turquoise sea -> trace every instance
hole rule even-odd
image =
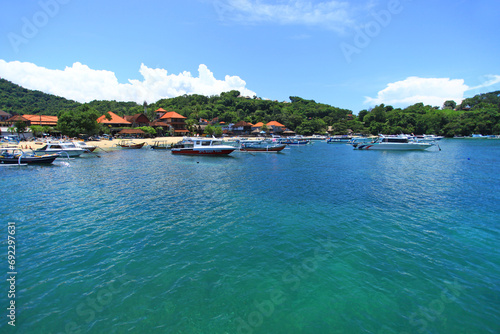
[[[441,151],[409,152],[354,151],[349,145],[318,143],[303,147],[292,147],[278,154],[235,153],[228,157],[202,157],[172,156],[169,151],[139,150],[119,150],[57,163],[52,166],[0,168],[2,231],[0,269],[4,278],[0,287],[1,333],[373,333],[500,333],[500,140],[445,139],[440,142]],[[10,287],[7,257],[8,224],[15,225],[15,298],[7,298]],[[8,324],[10,301],[15,300],[15,327]]]

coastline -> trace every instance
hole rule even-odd
[[[138,144],[143,142],[147,145],[151,145],[155,142],[164,142],[168,144],[174,144],[182,140],[184,138],[180,136],[176,136],[174,137],[167,137],[145,138],[137,138],[131,139],[132,142]],[[91,146],[96,146],[97,148],[110,149],[121,149],[116,145],[120,142],[125,139],[111,139],[113,140],[87,141],[85,142]],[[34,149],[39,148],[45,143],[41,141],[21,141],[16,145],[9,145],[12,146],[16,146],[22,149]]]
[[[124,139],[103,140],[99,141],[88,141],[86,142],[88,145],[95,146],[99,148],[115,148],[113,147],[120,148],[115,146],[123,140],[130,141],[137,144],[144,143],[147,145],[151,145],[155,142],[164,142],[168,144],[173,144],[179,142],[184,138],[181,136],[177,136],[175,137],[166,137],[146,138]]]

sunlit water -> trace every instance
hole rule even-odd
[[[496,333],[500,332],[500,140],[444,140],[439,143],[443,151],[409,152],[354,151],[349,145],[318,143],[304,147],[293,147],[280,153],[234,153],[228,157],[200,157],[172,156],[169,151],[123,150],[56,163],[52,166],[0,168],[3,252],[0,269],[7,277],[7,222],[16,223],[16,333]],[[0,332],[8,332],[8,283],[4,281],[0,299],[3,312]]]

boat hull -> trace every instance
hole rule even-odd
[[[355,149],[362,150],[385,150],[398,151],[419,150],[424,150],[429,148],[433,146],[432,144],[428,143],[421,143],[395,144],[373,143],[368,144],[358,144],[354,146]]]
[[[120,148],[131,149],[141,149],[145,144],[146,143],[141,143],[139,144],[118,144],[118,146],[122,147]]]
[[[0,164],[20,164],[18,163],[25,164],[52,164],[57,157],[59,157],[59,154],[49,154],[51,155],[37,156],[31,156],[21,157],[21,159],[18,158],[20,157],[0,157]]]
[[[346,137],[334,137],[328,138],[326,142],[330,144],[335,143],[349,143],[351,141],[352,137],[344,136]]]
[[[66,156],[73,157],[78,157],[85,152],[85,151],[81,149],[63,150],[59,150],[55,149],[54,150],[48,149],[50,150],[35,150],[34,153],[38,155],[49,155],[53,154],[62,153],[58,156],[64,157],[68,157]]]
[[[275,145],[264,147],[250,147],[242,146],[240,149],[240,151],[259,152],[279,152],[283,150],[286,146],[285,144],[281,145]]]
[[[236,148],[228,149],[209,149],[187,148],[171,148],[171,153],[175,155],[200,155],[209,156],[228,155],[232,153],[235,149]]]
[[[281,142],[286,144],[289,145],[305,145],[309,144],[309,141],[307,140],[304,140],[300,141],[289,141]]]

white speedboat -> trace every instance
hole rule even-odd
[[[434,142],[440,140],[444,138],[443,136],[429,135],[423,134],[425,135],[418,135],[414,136],[415,139],[420,142],[428,142],[426,143]]]
[[[86,152],[84,149],[76,147],[74,143],[68,142],[48,142],[42,147],[33,151],[39,155],[48,154],[52,154],[61,152],[61,157],[77,157]]]
[[[276,141],[266,140],[249,140],[241,142],[240,151],[249,152],[279,152],[286,148],[286,144],[281,144]]]
[[[326,141],[328,143],[348,143],[351,141],[352,137],[347,135],[336,135],[338,136],[333,136],[328,138]]]
[[[181,155],[210,155],[214,156],[221,155],[227,155],[231,153],[238,148],[231,146],[222,144],[222,141],[214,138],[204,138],[200,137],[190,138],[187,137],[172,147],[171,152],[172,154]]]
[[[362,150],[424,150],[429,148],[435,145],[434,143],[426,142],[420,142],[411,137],[407,136],[386,136],[380,135],[376,140],[370,143],[354,143],[352,144],[355,149]]]

